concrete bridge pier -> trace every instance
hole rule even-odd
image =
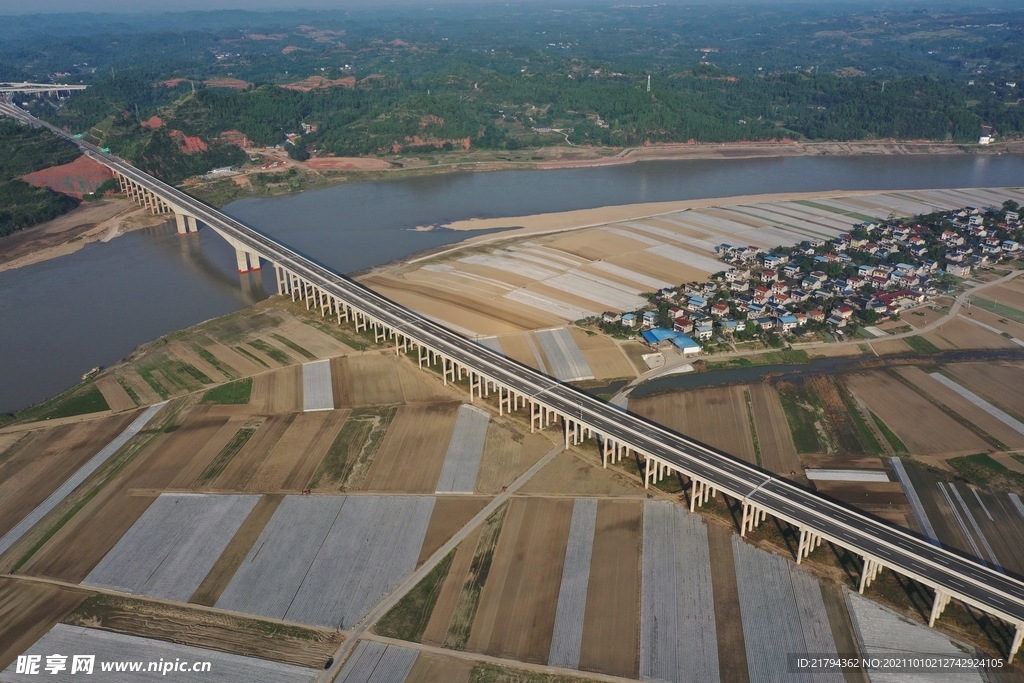
[[[820,546],[822,539],[820,535],[805,528],[801,528],[800,535],[800,539],[797,554],[796,563],[800,564],[803,558],[805,558],[815,549]]]
[[[1010,647],[1007,660],[1007,664],[1012,664],[1016,654],[1018,653],[1024,641],[1024,623],[1017,623],[1016,625],[1015,634]]]
[[[752,531],[758,527],[761,522],[765,520],[768,512],[745,500],[743,502],[743,513],[741,527],[741,537],[744,537],[747,530]]]
[[[944,610],[949,603],[952,597],[951,594],[941,589],[936,588],[931,613],[929,619],[929,627],[934,627],[934,623]]]
[[[709,483],[690,475],[691,486],[690,491],[690,511],[693,513],[696,507],[701,507],[717,494],[716,489]]]
[[[860,578],[859,593],[863,594],[865,588],[869,587],[873,581],[884,567],[881,561],[875,559],[865,555]],[[933,615],[930,621],[929,626],[933,625],[935,619],[945,606],[945,602],[936,613],[934,603],[932,611]],[[938,599],[938,592],[936,596]]]

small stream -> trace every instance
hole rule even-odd
[[[687,390],[742,384],[751,384],[769,380],[784,380],[798,383],[811,376],[837,374],[910,365],[939,365],[953,363],[993,361],[1024,361],[1024,348],[1018,349],[987,349],[955,350],[925,355],[911,353],[879,357],[874,356],[834,357],[819,358],[803,364],[779,364],[743,367],[673,375],[654,379],[638,386],[630,393],[630,398],[638,399],[672,391]]]

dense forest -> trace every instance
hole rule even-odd
[[[289,151],[300,160],[311,154],[366,155],[460,149],[517,149],[562,144],[622,147],[662,142],[889,139],[975,142],[983,125],[994,126],[1002,138],[1024,135],[1024,118],[1017,81],[1024,81],[1024,45],[1019,39],[1024,12],[1019,9],[888,9],[780,4],[769,6],[546,7],[539,5],[366,9],[332,12],[217,12],[128,17],[78,15],[48,19],[12,17],[16,29],[0,39],[0,74],[88,83],[89,89],[61,101],[20,98],[36,115],[89,137],[171,182],[246,158],[221,135],[236,131],[256,145],[279,145],[293,133]],[[183,151],[173,132],[201,138],[208,149]],[[141,125],[156,114],[166,126],[156,130]]]
[[[0,238],[13,232],[58,217],[79,205],[77,200],[46,188],[37,188],[16,178],[50,166],[71,162],[80,155],[77,149],[47,131],[32,129],[8,119],[0,119],[0,206]]]

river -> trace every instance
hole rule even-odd
[[[731,160],[656,161],[586,169],[505,171],[486,173],[461,173],[347,184],[302,194],[269,199],[244,199],[228,205],[224,211],[342,273],[364,270],[427,249],[460,241],[470,235],[449,231],[412,231],[415,226],[441,224],[455,220],[527,215],[622,204],[770,193],[838,190],[883,190],[1024,185],[1024,156],[948,156],[804,157]],[[0,273],[0,413],[16,410],[72,387],[89,368],[116,363],[138,345],[167,333],[244,307],[266,296],[257,280],[236,275],[232,250],[210,230],[179,238],[169,225],[125,235],[107,243],[94,243],[69,256]]]

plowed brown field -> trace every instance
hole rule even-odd
[[[111,411],[116,413],[135,408],[136,404],[112,374],[108,374],[96,380],[96,386],[100,391],[107,403]]]
[[[444,403],[400,407],[367,474],[362,490],[371,491],[395,491],[413,493],[434,493],[440,475],[460,404],[456,403]]]
[[[430,652],[421,652],[404,683],[468,683],[474,667],[474,662],[454,657],[447,657]]]
[[[1005,363],[964,363],[945,366],[945,370],[954,377],[956,382],[998,407],[1020,419],[1024,419],[1024,396],[1021,391],[1024,381],[1024,367],[1019,363],[1003,362]]]
[[[881,371],[846,376],[845,381],[848,388],[904,442],[911,454],[953,456],[982,452],[988,449],[988,444],[954,420],[906,385]]]
[[[642,543],[643,502],[600,500],[598,507],[580,655],[580,669],[630,678],[637,678],[639,666],[639,648],[640,567]]]
[[[482,525],[477,525],[458,546],[444,583],[438,597],[422,638],[423,643],[439,647],[444,645],[458,602],[468,578],[482,530]]]
[[[751,404],[762,460],[762,467],[781,475],[790,476],[791,471],[802,475],[802,465],[797,453],[783,408],[777,393],[772,386],[763,383],[747,386],[751,399]]]
[[[0,578],[0,672],[15,662],[16,658],[41,637],[88,596],[87,592],[22,581]]]
[[[742,387],[732,386],[670,393],[639,399],[631,399],[628,404],[631,411],[664,425],[673,430],[752,463],[756,462],[746,405]]]
[[[273,492],[286,491],[298,492],[305,489],[324,456],[342,427],[350,410],[332,410],[297,414],[287,429],[260,464],[245,487],[247,491]]]
[[[282,436],[294,418],[294,414],[287,415],[273,415],[268,418],[228,464],[220,475],[211,483],[210,488],[216,490],[242,490],[263,460]]]
[[[481,594],[479,606],[466,649],[491,655],[536,663],[547,664],[573,505],[573,500],[512,498],[487,579]]]
[[[251,398],[252,403],[262,405],[262,412],[269,414],[299,412],[303,407],[303,386],[301,365],[290,366],[261,374],[254,377]]]
[[[0,536],[6,533],[127,427],[136,413],[127,413],[122,415],[53,428],[29,434],[14,454],[0,464]]]
[[[936,400],[953,410],[986,433],[1012,449],[1024,449],[1024,436],[944,385],[919,368],[913,367],[902,367],[897,372]]]
[[[497,420],[492,420],[488,428],[476,486],[476,493],[489,494],[498,493],[502,487],[508,485],[551,450],[553,443],[540,434],[525,434],[518,432],[515,427]]]
[[[423,563],[490,501],[491,497],[475,496],[440,496],[436,500],[431,518],[417,562],[417,566]]]
[[[356,406],[404,403],[405,399],[400,376],[400,363],[398,358],[391,354],[369,354],[344,358],[347,367],[347,377],[351,399],[351,405]]]

